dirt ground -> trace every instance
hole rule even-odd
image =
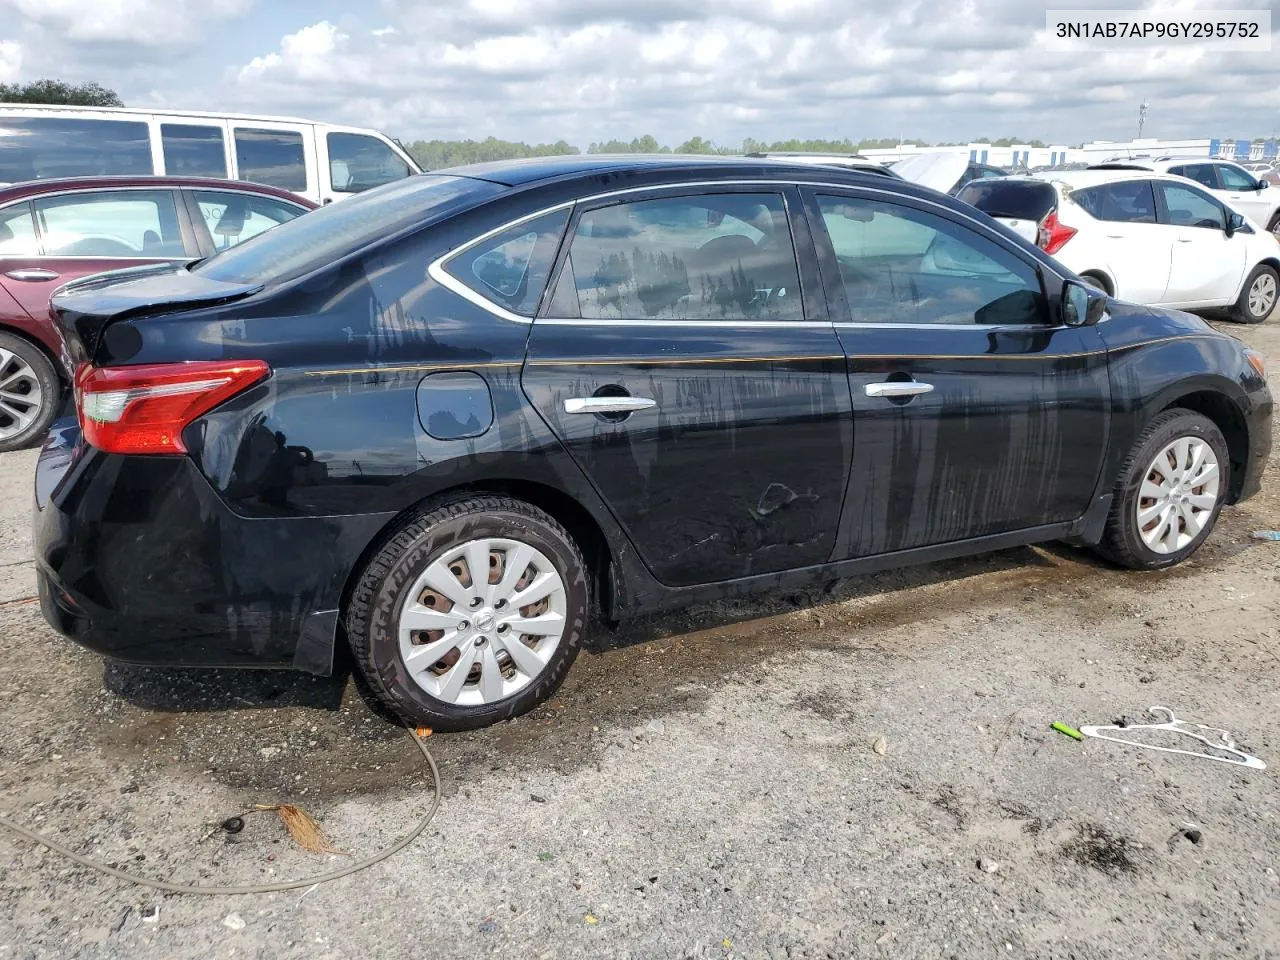
[[[844,582],[833,593],[695,610],[667,621],[635,624],[579,659],[561,693],[533,715],[476,734],[431,737],[445,783],[444,802],[430,829],[405,852],[348,879],[293,893],[210,898],[164,895],[97,875],[0,830],[0,958],[171,958],[752,957],[1274,957],[1280,954],[1280,730],[1274,716],[1280,701],[1280,545],[1250,539],[1250,530],[1280,528],[1280,471],[1273,460],[1264,494],[1223,514],[1215,534],[1192,562],[1163,575],[1120,573],[1071,548],[1024,549]],[[326,871],[349,860],[292,849],[273,814],[253,814],[234,836],[215,826],[253,803],[297,802],[312,812],[338,847],[359,858],[405,834],[430,803],[429,776],[403,732],[367,707],[349,676],[321,680],[280,673],[165,671],[106,665],[47,630],[31,597],[29,510],[33,452],[0,457],[0,812],[99,859],[154,877],[204,883],[268,882]],[[1151,704],[1230,731],[1272,767],[1263,772],[1097,741],[1077,742],[1048,729],[1055,719],[1079,725],[1140,717]],[[1280,316],[1260,328],[1226,327],[1280,364]]]

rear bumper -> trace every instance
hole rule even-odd
[[[79,442],[78,429],[68,426],[53,429],[37,463],[33,530],[42,611],[51,626],[74,641],[111,659],[151,665],[288,667],[326,674],[331,668],[338,609],[346,580],[362,552],[392,515],[316,518],[246,519],[231,512],[187,457],[127,457],[104,454]]]

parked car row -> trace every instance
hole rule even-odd
[[[400,180],[296,218],[205,260],[72,280],[52,300],[76,384],[77,420],[56,425],[37,462],[34,538],[42,612],[59,631],[105,656],[142,663],[284,667],[327,674],[346,643],[374,695],[407,720],[450,731],[512,718],[548,698],[563,680],[590,627],[708,600],[813,584],[870,570],[1064,538],[1137,570],[1164,568],[1189,557],[1207,538],[1222,507],[1256,494],[1271,447],[1272,402],[1261,357],[1192,315],[1126,302],[1089,288],[1061,261],[966,203],[892,176],[794,160],[586,156],[476,165]],[[1106,170],[1070,189],[1021,177],[1055,215],[1034,220],[1061,256],[1114,204],[1148,205],[1154,229],[1201,230],[1226,247],[1243,231],[1198,184],[1162,174]],[[1178,190],[1202,193],[1222,225],[1181,224],[1192,200]]]

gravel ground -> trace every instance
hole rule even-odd
[[[204,898],[162,895],[89,872],[0,830],[0,957],[260,958],[561,957],[1265,957],[1280,954],[1280,796],[1277,792],[1280,545],[1250,540],[1249,530],[1280,527],[1280,482],[1274,460],[1264,495],[1224,513],[1215,534],[1193,561],[1164,575],[1121,573],[1069,548],[1024,549],[844,582],[832,593],[698,609],[667,621],[635,624],[581,657],[557,698],[530,716],[483,732],[430,739],[445,781],[444,804],[424,837],[393,859],[333,884],[283,894]],[[29,490],[33,451],[0,457],[0,811],[99,859],[153,876],[205,883],[268,882],[326,871],[349,860],[293,849],[274,814],[254,814],[235,836],[214,828],[252,803],[298,802],[319,819],[336,845],[358,858],[407,832],[430,803],[429,776],[404,733],[369,708],[349,676],[321,680],[280,673],[145,670],[105,664],[52,634],[31,601]],[[1265,773],[1056,734],[1047,725],[1139,717],[1153,703],[1235,733],[1242,746],[1273,764]],[[1280,364],[1280,317],[1263,328],[1228,327]]]

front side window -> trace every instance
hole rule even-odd
[[[172,175],[226,179],[227,171],[224,140],[221,128],[207,125],[165,124],[161,125],[161,137],[166,173]]]
[[[306,208],[273,198],[226,191],[211,191],[193,190],[193,195],[216,249],[223,250],[242,242],[305,213]]]
[[[331,189],[341,192],[358,192],[408,176],[412,172],[408,164],[383,141],[369,135],[346,133],[329,133],[326,138],[329,156]]]
[[[1223,189],[1238,191],[1250,191],[1256,189],[1256,179],[1245,171],[1233,165],[1227,164],[1217,164],[1217,170]]]
[[[1179,184],[1162,182],[1160,186],[1168,213],[1168,222],[1173,225],[1221,230],[1225,228],[1225,214],[1224,207],[1211,197],[1197,189]]]
[[[792,321],[804,319],[796,259],[783,199],[780,195],[727,193],[635,201],[587,211],[580,217],[550,312],[589,319],[777,320]]]
[[[72,194],[36,199],[33,203],[45,256],[121,258],[180,258],[186,256],[173,193],[169,191],[127,190]]]
[[[1033,267],[993,241],[953,221],[909,207],[878,201],[819,195],[818,203],[839,267],[854,322],[971,325],[1042,324],[1048,317],[1038,273]]]
[[[23,201],[0,211],[0,257],[20,257],[35,256],[40,254],[30,205],[27,201]]]
[[[1155,199],[1151,182],[1143,180],[1106,184],[1075,191],[1071,198],[1095,219],[1115,222],[1156,223]]]
[[[303,191],[308,189],[302,133],[296,131],[242,128],[236,128],[234,135],[239,179],[247,180],[294,191]]]
[[[154,173],[149,128],[145,122],[115,120],[44,117],[0,117],[0,183],[74,176],[131,175],[150,175]]]
[[[569,213],[567,208],[516,225],[450,259],[445,268],[450,275],[485,298],[519,315],[533,317],[547,282]]]

